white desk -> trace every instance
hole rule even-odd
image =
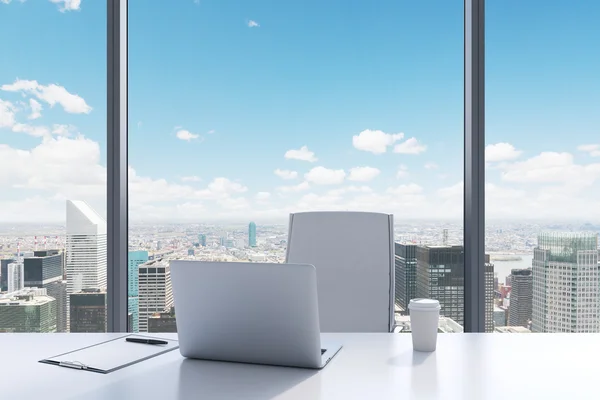
[[[76,399],[80,400],[119,399],[169,400],[180,399],[267,399],[272,398],[306,400],[327,399],[504,399],[600,399],[600,335],[520,334],[440,334],[437,353],[413,353],[409,334],[330,334],[326,335],[344,344],[344,349],[321,371],[191,360],[184,360],[177,350],[106,375],[69,369],[38,363],[39,359],[112,338],[120,334],[0,334],[0,399]]]

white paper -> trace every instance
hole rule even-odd
[[[136,335],[125,335],[116,339],[99,343],[85,348],[79,349],[60,355],[42,360],[54,363],[66,362],[82,365],[106,372],[110,372],[123,367],[151,358],[178,348],[179,344],[177,340],[172,340],[156,337]],[[132,338],[155,339],[167,341],[167,345],[152,345],[148,344],[127,342],[125,338]]]

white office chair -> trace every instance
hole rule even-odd
[[[393,216],[388,214],[360,212],[307,212],[290,214],[289,232],[286,263],[307,263],[315,266],[317,275],[320,327],[322,332],[391,332],[394,326],[394,263]]]

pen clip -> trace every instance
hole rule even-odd
[[[87,370],[88,368],[87,366],[82,363],[78,361],[61,361],[59,364],[59,366],[70,368],[78,369],[83,370]]]

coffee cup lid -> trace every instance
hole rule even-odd
[[[434,311],[440,309],[440,305],[438,300],[432,299],[419,298],[417,299],[411,299],[409,305],[409,309],[421,310],[428,311]]]

